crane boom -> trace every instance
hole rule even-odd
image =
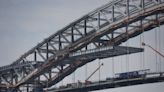
[[[143,43],[141,44],[144,46],[146,46],[150,48],[157,53],[164,58],[164,55],[155,49],[151,46],[147,44]]]
[[[92,73],[91,74],[88,78],[87,77],[85,81],[87,81],[98,71],[101,67],[102,65],[103,67],[103,63]]]

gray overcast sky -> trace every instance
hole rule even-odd
[[[0,64],[1,66],[9,64],[15,60],[21,55],[36,45],[37,43],[42,41],[42,40],[71,22],[76,19],[102,5],[110,1],[108,0],[0,0],[0,52],[1,50],[0,57]],[[155,83],[157,84],[142,85],[129,87],[112,89],[103,91],[98,91],[101,92],[121,92],[119,91],[126,92],[163,92],[164,88],[164,83]],[[145,61],[150,63],[145,66],[150,69],[153,65],[153,71],[154,67],[154,61],[151,61],[155,59],[149,56],[153,56],[155,54],[150,54],[151,52],[147,50],[148,54],[146,57],[150,57]],[[108,73],[111,75],[108,70],[111,70],[111,62],[108,62],[106,65],[108,64],[110,66],[104,66],[102,72],[102,77],[105,78],[109,76]],[[152,32],[146,33],[144,39],[148,41],[149,43],[153,43],[154,39],[153,37],[154,35],[153,30]],[[139,62],[134,62],[135,60],[134,59],[131,70],[132,69],[138,69],[139,66],[141,66]],[[117,65],[116,66],[116,72],[121,72],[121,68],[117,68],[121,63],[121,67],[125,63],[115,62],[119,64]],[[77,71],[76,75],[78,78],[78,73],[84,72],[84,68],[82,67],[83,69]],[[119,58],[113,58],[116,62],[125,57],[117,57]],[[91,68],[88,74],[93,71],[96,67],[95,66],[93,67],[89,67]],[[130,60],[133,60],[136,55],[139,56],[139,54],[137,54],[130,57]],[[100,60],[105,63],[105,61],[111,61],[111,59],[103,59],[105,60]],[[97,64],[97,62],[89,64],[92,65]],[[161,52],[164,53],[164,49],[162,48]],[[164,35],[164,33],[162,30],[161,35]],[[133,39],[130,44],[132,44],[133,46]],[[162,27],[159,29],[161,30],[164,28]],[[134,40],[138,41],[136,37]],[[123,72],[125,69],[125,67],[123,67]],[[152,39],[150,41],[150,35]],[[135,58],[135,59],[139,61],[139,59]],[[161,39],[164,39],[162,36]],[[164,47],[164,43],[160,43],[163,44]],[[160,65],[164,65],[163,63]],[[96,77],[98,74],[94,76]]]

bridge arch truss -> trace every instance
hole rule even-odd
[[[95,50],[101,48],[116,48],[122,43],[133,37],[137,36],[146,31],[148,31],[163,24],[164,22],[164,0],[115,0],[85,15],[81,18],[76,20],[54,34],[45,39],[40,43],[36,46],[27,52],[11,64],[7,66],[0,67],[0,76],[1,88],[13,88],[21,92],[21,86],[26,86],[30,87],[31,85],[40,84],[44,88],[50,87],[54,85],[70,74],[74,72],[75,70],[89,62],[90,62],[98,58],[105,58],[115,56],[110,54],[101,56],[97,55],[89,57],[85,56],[82,56],[82,52]]]

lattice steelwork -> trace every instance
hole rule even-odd
[[[93,49],[104,48],[102,47],[110,46],[114,47],[119,45],[123,42],[144,32],[152,29],[164,23],[164,0],[113,0],[113,1],[103,6],[75,21],[70,24],[49,37],[27,52],[18,59],[8,66],[0,68],[0,76],[1,88],[13,88],[17,90],[17,91],[21,91],[21,86],[26,86],[29,92],[28,86],[31,87],[31,85],[40,84],[44,88],[53,86],[60,81],[65,77],[75,71],[79,67],[100,57],[88,58],[83,60],[84,57],[80,57],[77,59],[73,59],[70,61],[66,62],[67,59],[70,58],[71,53],[74,53],[82,51],[87,51]],[[22,67],[16,67],[20,65]]]

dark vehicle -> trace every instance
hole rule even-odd
[[[106,80],[108,81],[109,80],[113,80],[115,78],[109,77],[107,77]]]
[[[58,87],[60,88],[59,89],[67,88],[67,86],[62,85]]]
[[[85,85],[92,84],[92,82],[90,81],[85,81]]]
[[[146,70],[141,70],[128,72],[120,73],[114,74],[116,75],[116,79],[126,79],[135,78],[139,78],[144,76],[145,78],[145,75],[147,72],[148,71],[151,69],[144,69]]]

